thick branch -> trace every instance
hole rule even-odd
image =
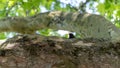
[[[17,43],[19,44],[15,45],[12,49],[2,50],[0,50],[0,59],[1,67],[4,68],[41,68],[90,68],[88,67],[95,68],[108,68],[110,67],[115,68],[119,68],[120,66],[120,50],[119,52],[120,47],[120,43],[114,43],[114,44],[108,41],[96,39],[86,39],[82,40],[78,39],[66,39],[55,37],[51,37],[35,36],[31,35],[33,36],[24,36],[17,39],[19,36],[17,38],[17,36],[11,39],[11,40],[13,39]],[[12,44],[15,42],[12,42],[8,44]]]
[[[98,38],[111,39],[111,38],[115,40],[119,40],[120,30],[116,27],[109,21],[107,20],[103,17],[99,15],[91,14],[87,13],[83,14],[81,14],[78,12],[72,13],[74,12],[69,12],[53,11],[55,12],[50,12],[42,13],[35,15],[31,17],[13,17],[0,20],[0,32],[6,31],[10,31],[26,34],[32,34],[37,30],[47,28],[56,29],[60,29],[76,32],[80,34],[84,38]]]

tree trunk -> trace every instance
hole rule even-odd
[[[120,43],[113,43],[107,40],[101,39],[94,39],[90,38],[84,39],[67,39],[56,37],[47,37],[35,35],[28,35],[26,36],[16,36],[13,38],[9,39],[2,45],[6,47],[0,51],[0,68],[119,68],[120,66]]]

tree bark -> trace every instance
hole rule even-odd
[[[0,68],[119,68],[120,66],[120,41],[119,43],[120,37],[120,31],[117,27],[100,15],[90,14],[89,13],[81,14],[79,12],[73,13],[74,12],[69,12],[53,11],[55,12],[50,12],[42,13],[29,17],[13,17],[2,19],[0,21],[0,32],[6,31],[10,31],[17,32],[22,34],[24,35],[19,35],[12,38],[8,39],[3,43],[1,44],[0,49]],[[36,30],[43,29],[45,28],[50,28],[58,30],[58,29],[62,29],[72,31],[81,34],[82,38],[82,39],[73,38],[71,39],[67,39],[56,37],[48,37],[37,35],[34,34]]]
[[[5,43],[7,43],[7,45],[15,45],[10,48],[6,48],[0,51],[0,67],[3,68],[118,68],[120,67],[119,62],[120,64],[120,43],[113,43],[107,40],[101,39],[94,39],[90,38],[84,39],[67,39],[56,37],[47,37],[35,35],[34,36],[28,35],[30,36],[16,36]]]

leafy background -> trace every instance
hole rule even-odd
[[[0,20],[1,18],[17,16],[22,16],[26,17],[27,16],[31,16],[38,13],[43,12],[59,10],[60,11],[64,11],[73,12],[77,11],[81,13],[87,12],[90,13],[102,15],[108,19],[109,20],[113,22],[113,24],[114,24],[118,27],[120,27],[120,0],[0,0]],[[42,30],[38,30],[37,33],[47,36],[52,36],[50,35],[57,36],[68,37],[68,35],[66,34],[63,35],[59,34],[59,30],[58,32],[56,31],[51,30],[53,29],[44,29]],[[17,34],[18,33],[10,32],[2,32],[4,33],[0,33],[0,39],[3,39],[11,37]],[[69,32],[65,32],[63,33],[67,33]],[[76,36],[80,37],[79,35]]]

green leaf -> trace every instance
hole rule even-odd
[[[4,33],[0,33],[0,39],[5,39],[6,37]]]
[[[103,3],[99,3],[99,5],[97,7],[98,11],[102,14],[105,14],[105,5]]]

